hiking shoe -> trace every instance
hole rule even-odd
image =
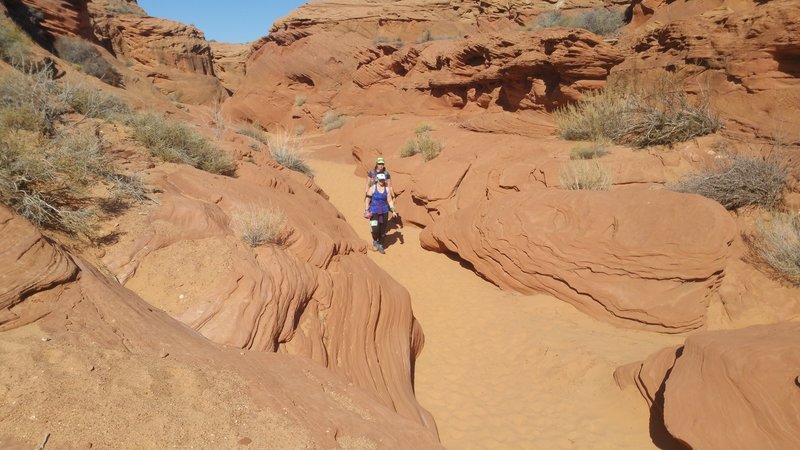
[[[378,242],[374,240],[373,241],[372,246],[372,250],[374,251],[378,251],[379,247]]]
[[[382,244],[379,244],[378,247],[378,251],[380,254],[384,254],[385,253],[384,248]]]

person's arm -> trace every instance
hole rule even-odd
[[[369,210],[369,209],[371,198],[374,193],[374,187],[369,187],[366,192],[365,199],[365,212]]]
[[[387,200],[390,207],[390,212],[395,212],[394,201],[394,193],[392,188],[387,185],[388,194],[387,196]]]
[[[371,187],[371,178],[368,174],[366,181],[365,192],[368,192],[370,187]]]

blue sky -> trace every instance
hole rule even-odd
[[[189,24],[193,24],[204,32],[207,39],[225,42],[248,42],[253,41],[267,34],[269,29],[274,22],[307,1],[301,0],[230,0],[226,1],[212,0],[138,0],[138,4],[151,16],[166,18]]]

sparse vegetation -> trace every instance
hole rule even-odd
[[[295,98],[294,104],[299,107],[304,105],[306,102],[306,96],[302,95],[297,95]]]
[[[132,117],[130,124],[133,130],[133,137],[148,149],[152,155],[156,156],[165,161],[188,164],[205,171],[218,174],[232,175],[235,169],[234,163],[230,157],[194,130],[184,124],[170,121],[162,116],[154,114],[137,114]]]
[[[286,218],[282,211],[272,208],[260,209],[252,208],[241,212],[236,215],[236,221],[241,229],[241,234],[242,240],[252,247],[257,247],[268,243],[281,244],[285,238],[285,232]]]
[[[59,37],[55,42],[54,46],[58,56],[67,61],[76,65],[82,72],[95,77],[108,84],[115,86],[122,86],[122,75],[105,60],[99,50],[90,43],[84,40],[64,37]]]
[[[760,220],[756,222],[757,232],[754,243],[758,253],[776,272],[789,281],[796,285],[800,285],[800,215],[796,213],[777,213],[772,215],[766,220]]]
[[[322,121],[322,127],[325,132],[340,128],[346,123],[347,119],[346,117],[334,111],[329,111],[324,114]]]
[[[585,29],[599,35],[609,35],[614,33],[624,25],[624,14],[621,12],[616,12],[603,8],[595,8],[591,10],[576,16],[566,16],[557,11],[548,12],[540,15],[534,25],[528,27],[527,29],[538,29],[554,27],[579,28]]]
[[[123,15],[127,14],[129,15],[144,16],[145,12],[138,6],[124,0],[112,0],[109,5],[106,9],[107,12],[118,15]]]
[[[399,37],[391,38],[384,36],[377,36],[373,39],[374,45],[379,45],[383,44],[392,45],[396,47],[401,48],[405,45],[404,41]]]
[[[560,178],[561,186],[566,189],[573,190],[584,190],[609,191],[612,183],[612,178],[607,169],[595,161],[588,161],[578,160],[576,161],[569,161],[566,165],[562,167]]]
[[[16,71],[10,71],[0,77],[0,108],[6,124],[16,124],[22,128],[32,131],[39,131],[50,136],[54,131],[55,122],[69,109],[59,98],[61,88],[57,82],[51,78],[49,66],[38,69],[31,67],[26,72]]]
[[[719,119],[710,109],[707,98],[702,98],[695,102],[691,102],[683,89],[681,77],[666,74],[653,83],[641,84],[628,75],[610,79],[605,89],[587,93],[584,99],[577,103],[569,105],[556,111],[554,116],[563,138],[570,140],[607,140],[620,144],[630,144],[641,147],[676,143],[717,131],[721,126]]]
[[[265,145],[269,145],[269,137],[261,127],[255,124],[250,124],[249,126],[241,127],[238,131],[238,133],[252,138]]]
[[[26,60],[29,52],[30,40],[28,36],[15,24],[10,20],[4,16],[0,16],[0,59],[14,66],[19,66]]]
[[[302,173],[312,178],[314,174],[310,166],[306,163],[303,153],[303,142],[301,138],[287,131],[283,131],[269,137],[268,142],[270,153],[274,161],[288,169]]]
[[[419,134],[434,130],[433,129],[433,128],[430,124],[426,123],[419,123],[415,129],[415,134]]]
[[[609,153],[608,152],[607,145],[603,142],[595,141],[588,145],[579,145],[572,148],[570,154],[570,160],[583,160],[599,158]]]
[[[781,163],[772,157],[767,159],[737,155],[719,162],[714,166],[701,172],[690,174],[669,187],[674,191],[698,194],[716,201],[723,205],[727,210],[733,210],[746,206],[760,206],[768,208],[775,208],[781,203],[784,190],[786,186],[787,172]]]
[[[60,95],[61,99],[73,110],[87,117],[94,118],[99,118],[107,120],[115,120],[125,118],[131,114],[130,108],[126,103],[116,96],[86,86],[66,84],[62,89]]]
[[[409,157],[417,154],[421,154],[424,161],[427,162],[437,157],[443,148],[442,144],[433,138],[426,132],[419,133],[416,133],[415,137],[408,140],[401,150],[400,157]]]
[[[417,44],[421,43],[428,42],[434,39],[432,35],[432,33],[429,29],[425,29],[422,33],[419,39],[415,40]]]

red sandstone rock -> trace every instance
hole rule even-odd
[[[717,288],[723,276],[736,226],[725,210],[717,204],[701,197],[663,191],[631,190],[610,192],[544,190],[521,194],[512,194],[459,211],[438,221],[424,230],[420,238],[424,248],[442,252],[452,252],[472,264],[476,272],[502,287],[524,293],[547,292],[598,318],[629,326],[664,332],[680,332],[698,328],[704,324],[709,297]]]
[[[43,237],[32,225],[0,206],[0,266],[4,267],[0,297],[0,349],[14,348],[14,361],[3,359],[5,375],[16,376],[16,384],[3,384],[3,405],[16,405],[0,419],[0,442],[25,440],[32,435],[41,440],[39,420],[50,420],[51,444],[75,447],[80,440],[91,439],[113,446],[108,435],[126,439],[126,445],[146,447],[172,441],[188,433],[190,443],[197,440],[194,434],[207,435],[208,418],[193,410],[180,417],[181,431],[161,422],[184,408],[180,405],[212,401],[219,405],[213,413],[233,432],[267,438],[273,432],[285,439],[282,444],[259,441],[255,445],[326,448],[336,447],[346,438],[392,447],[439,448],[434,437],[420,426],[402,418],[321,367],[292,356],[237,351],[218,347],[116,283],[106,279],[93,267]],[[100,412],[122,420],[152,419],[138,423],[133,436],[123,430],[109,430],[106,422],[85,423]],[[37,416],[20,417],[18,413],[37,407],[28,400],[47,398],[46,409]],[[270,417],[268,434],[247,428],[264,423],[245,424]],[[132,389],[136,394],[136,404],[119,404]],[[181,398],[196,392],[203,399]],[[75,434],[64,429],[64,423],[74,427]],[[207,439],[233,439],[212,434]],[[150,382],[139,390],[143,377]],[[182,382],[187,375],[197,381]],[[136,371],[133,379],[124,370]],[[150,411],[131,409],[150,406]],[[160,417],[151,418],[154,409]],[[30,371],[26,377],[20,368]],[[71,395],[81,400],[69,401]]]
[[[657,412],[663,409],[663,421],[670,435],[694,449],[741,448],[797,448],[800,444],[800,386],[796,380],[800,366],[800,323],[792,322],[727,331],[707,332],[689,337],[683,347],[666,349],[641,362],[622,367],[614,375],[621,388],[634,382],[648,402],[654,404]]]

